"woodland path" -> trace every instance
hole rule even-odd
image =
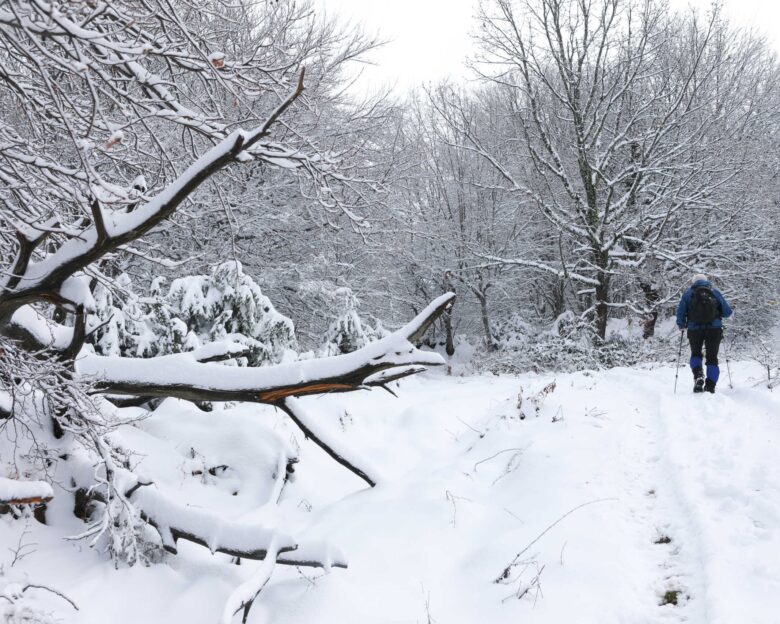
[[[726,371],[717,395],[690,395],[687,371],[681,370],[678,394],[672,394],[674,369],[622,369],[551,376],[449,377],[440,374],[401,384],[399,399],[383,398],[377,411],[376,395],[350,397],[355,424],[345,428],[344,439],[364,452],[386,477],[376,490],[357,492],[330,506],[319,520],[352,557],[350,571],[319,580],[311,595],[333,622],[426,622],[474,624],[482,622],[633,624],[680,621],[695,624],[778,624],[780,612],[780,394],[755,385],[761,370],[748,364],[731,364],[736,389],[729,389]],[[312,614],[305,596],[292,617],[270,618],[273,623],[305,622]],[[536,415],[529,398],[554,379],[556,384]],[[516,553],[529,545],[504,583],[492,583]],[[523,388],[527,418],[520,420],[516,406],[519,387]],[[583,504],[548,531],[546,527]]]
[[[753,363],[732,364],[735,389],[729,389],[726,375],[716,396],[689,395],[687,372],[681,371],[680,392],[672,394],[674,371],[670,366],[550,375],[448,377],[442,370],[400,382],[396,398],[379,390],[306,399],[334,442],[351,451],[382,477],[373,490],[336,464],[270,408],[239,404],[209,417],[242,424],[247,435],[261,423],[301,447],[295,481],[285,489],[280,506],[260,511],[270,523],[284,517],[295,534],[335,542],[350,560],[348,570],[316,571],[279,567],[249,615],[249,624],[562,624],[780,624],[780,392],[756,385],[763,371]],[[6,521],[0,527],[0,551],[7,552],[23,539],[37,547],[19,566],[20,572],[63,591],[82,609],[61,621],[88,624],[151,622],[215,623],[228,595],[257,568],[257,561],[233,566],[228,558],[194,545],[154,566],[116,570],[101,556],[62,539],[80,527],[66,506],[50,510],[61,515],[65,529]],[[556,385],[536,410],[532,398],[554,381]],[[519,416],[516,397],[522,387],[526,419]]]

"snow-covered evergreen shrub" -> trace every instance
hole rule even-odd
[[[95,315],[99,320],[100,325],[95,329],[91,339],[95,349],[99,354],[116,356],[121,354],[124,350],[124,345],[127,339],[125,319],[123,310],[116,305],[114,293],[102,283],[98,282],[94,289],[93,294],[96,305]],[[123,274],[117,281],[118,285],[126,286],[129,282],[128,276]]]
[[[494,343],[497,349],[502,350],[513,349],[525,344],[534,336],[536,332],[535,328],[518,314],[513,314],[507,318],[500,319],[493,324],[492,331]]]
[[[195,338],[202,344],[213,341],[228,340],[238,342],[248,347],[250,351],[247,361],[248,366],[261,366],[282,361],[288,353],[297,347],[292,321],[278,312],[253,279],[244,272],[240,262],[230,261],[217,266],[209,276],[190,276],[174,280],[164,300],[184,323],[191,334],[187,346],[194,349]]]
[[[118,305],[113,294],[100,285],[96,288],[97,314],[101,326],[91,338],[97,352],[106,355],[122,355],[132,357],[148,357],[189,351],[210,342],[228,340],[245,345],[249,351],[244,363],[250,366],[260,366],[281,362],[297,347],[292,321],[278,312],[249,275],[245,274],[239,262],[232,261],[217,265],[210,275],[195,275],[175,279],[168,288],[165,279],[160,277],[152,282],[148,296],[142,297],[133,292],[128,276],[120,278],[127,299],[122,307]]]
[[[595,332],[591,323],[568,311],[562,314],[548,327],[540,331],[518,318],[513,318],[504,324],[496,325],[498,351],[484,354],[476,364],[478,369],[499,373],[517,374],[529,371],[555,371],[570,372],[580,370],[612,368],[618,366],[632,366],[638,363],[663,360],[672,361],[676,356],[676,344],[661,336],[647,340],[638,335],[610,334],[606,340],[600,338]]]
[[[320,352],[321,357],[350,353],[365,346],[369,343],[384,336],[388,333],[377,319],[373,327],[361,319],[358,313],[360,303],[350,288],[339,288],[335,293],[336,297],[340,298],[342,302],[341,314],[330,324],[324,340],[324,344]]]

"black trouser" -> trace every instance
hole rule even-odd
[[[702,367],[703,363],[703,348],[706,355],[706,377],[716,384],[719,377],[718,355],[719,347],[722,337],[722,328],[693,329],[689,329],[687,333],[691,350],[691,355],[690,364],[694,377],[702,377],[704,372]]]

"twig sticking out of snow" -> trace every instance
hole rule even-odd
[[[534,410],[534,415],[538,417],[545,399],[550,394],[556,389],[556,381],[552,381],[529,399],[528,401],[532,406]],[[517,408],[518,410],[520,419],[523,420],[527,417],[523,409],[523,393],[521,388],[518,394]]]
[[[500,575],[492,582],[502,584],[510,582],[511,572],[514,567],[521,563],[521,556],[525,553],[546,534],[566,518],[575,512],[585,507],[600,503],[617,501],[617,498],[605,498],[594,500],[578,505],[561,516],[546,528],[517,554],[509,564],[504,569]]]
[[[59,591],[44,585],[32,584],[23,584],[12,583],[3,588],[0,598],[3,598],[13,605],[29,590],[34,589],[46,591],[59,597],[70,604],[72,608],[78,611],[79,609],[75,602]]]
[[[518,579],[519,581],[523,574],[531,565],[535,565],[536,569],[535,574],[528,583],[520,582],[516,591],[503,599],[502,602],[504,602],[511,598],[521,599],[533,592],[534,604],[538,598],[542,593],[540,579],[542,573],[546,565],[541,565],[534,559],[527,562]]]
[[[504,449],[488,457],[478,461],[474,464],[473,471],[476,473],[479,465],[489,461],[504,453],[509,452],[523,453],[527,448],[527,447],[523,448],[510,448]]]

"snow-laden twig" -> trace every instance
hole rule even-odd
[[[244,613],[242,622],[246,622],[249,611],[254,601],[268,582],[275,568],[277,555],[279,551],[279,542],[275,536],[271,541],[268,548],[268,555],[256,573],[248,580],[240,585],[229,597],[224,608],[219,624],[229,624],[236,614],[243,609]]]

